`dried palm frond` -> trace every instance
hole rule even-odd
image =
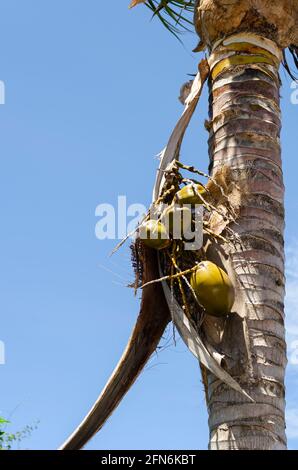
[[[142,298],[140,310],[136,323],[126,348],[119,362],[100,395],[94,405],[85,418],[72,434],[60,448],[60,450],[79,450],[91,439],[94,434],[100,430],[137,378],[158,346],[160,340],[168,324],[171,319],[170,314],[161,285],[147,286],[142,292]],[[156,278],[159,274],[155,250],[148,249],[147,247],[143,247],[141,257],[143,281],[146,282]]]

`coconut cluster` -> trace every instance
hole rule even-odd
[[[291,45],[298,45],[298,0],[228,0],[197,0],[195,8],[195,14],[194,21],[197,32],[201,39],[203,44],[210,47],[216,41],[226,36],[243,31],[254,32],[276,42],[281,48],[285,48]]]

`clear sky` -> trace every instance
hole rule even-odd
[[[163,147],[182,109],[177,99],[180,87],[196,69],[199,57],[191,52],[196,43],[195,35],[186,35],[184,47],[155,21],[150,22],[150,11],[141,6],[129,12],[128,0],[103,2],[99,0],[0,0],[0,78],[6,86],[6,104],[0,106],[0,202],[1,224],[0,265],[0,339],[6,346],[6,365],[0,365],[0,413],[13,421],[12,431],[39,421],[38,428],[21,447],[33,449],[55,449],[75,427],[88,410],[112,371],[125,346],[138,312],[139,301],[126,286],[132,279],[128,246],[109,259],[115,241],[98,241],[95,236],[95,210],[99,203],[116,204],[118,195],[126,195],[128,203],[149,203],[157,165],[156,155]],[[208,440],[207,416],[198,364],[179,339],[175,347],[170,328],[161,344],[163,348],[155,356],[104,428],[86,448],[92,449],[206,449]],[[283,157],[286,188],[288,272],[288,293],[287,306],[289,339],[288,394],[288,431],[290,448],[298,449],[297,358],[294,349],[298,339],[297,294],[298,290],[297,181],[297,129],[298,105],[291,104],[291,80],[283,74]],[[207,102],[204,94],[186,140],[181,159],[203,169],[207,167],[207,134],[203,126],[207,113]]]

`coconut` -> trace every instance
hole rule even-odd
[[[181,207],[175,204],[168,207],[165,211],[162,220],[166,227],[168,231],[175,239],[180,239],[184,237],[187,233],[191,225],[192,217],[192,213],[190,208],[186,206]]]
[[[190,184],[185,186],[177,192],[175,197],[176,197],[177,202],[182,205],[185,204],[203,204],[204,202],[202,198],[203,196],[204,200],[206,196],[206,191],[203,185],[199,184],[195,184],[195,185]],[[201,194],[202,197],[200,197]]]
[[[139,229],[139,236],[140,238],[146,246],[159,250],[166,248],[170,243],[169,235],[164,224],[159,221],[151,219],[142,224]]]
[[[190,283],[196,294],[200,303],[205,310],[207,314],[219,317],[226,316],[231,311],[235,298],[234,288],[228,275],[217,265],[209,261],[200,262],[196,270],[191,277]]]

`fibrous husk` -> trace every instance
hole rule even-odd
[[[190,80],[182,85],[180,91],[179,100],[181,103],[181,104],[185,105],[187,99],[191,91],[192,86],[193,84],[193,80]]]
[[[274,41],[282,48],[288,47],[292,44],[298,45],[298,4],[297,0],[228,0],[197,0],[194,22],[198,34],[205,44],[210,46],[223,37],[236,33],[247,31],[258,34]]]
[[[206,188],[210,195],[211,196],[213,205],[217,207],[218,211],[212,211],[209,221],[209,227],[215,234],[220,235],[229,224],[231,220],[230,216],[232,215],[234,219],[238,218],[243,201],[243,200],[247,195],[247,190],[245,178],[240,185],[239,181],[236,182],[232,171],[228,166],[224,166],[217,170],[213,177],[207,183]]]

